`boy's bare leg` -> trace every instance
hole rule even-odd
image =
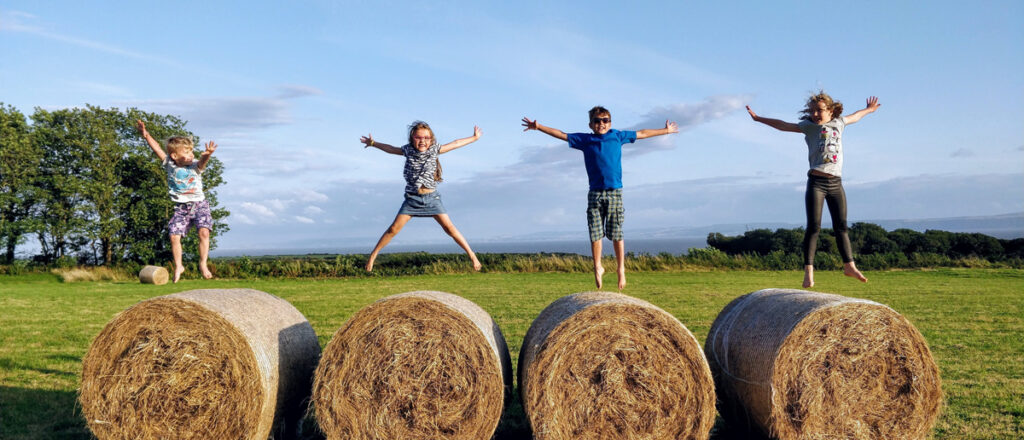
[[[599,238],[599,240],[592,242],[592,251],[594,266],[594,272],[597,289],[601,289],[603,285],[602,277],[604,272],[602,261],[602,242]]]
[[[172,252],[174,266],[173,283],[177,283],[184,270],[182,262],[182,254],[181,235],[171,235],[170,237]]]
[[[375,260],[378,254],[404,226],[411,218],[409,215],[399,214],[381,237],[370,255],[367,263],[365,267],[366,271],[372,271]]]
[[[813,265],[805,265],[805,272],[802,286],[805,288],[809,288],[814,286],[814,281],[813,277],[814,269]]]
[[[210,279],[214,276],[208,268],[207,264],[209,249],[209,237],[210,231],[206,228],[198,228],[199,244],[199,265],[202,275],[205,279]]]
[[[867,282],[867,278],[856,268],[855,263],[852,261],[847,263],[844,263],[844,267],[843,271],[845,276],[856,278],[862,282]]]
[[[626,286],[626,272],[625,263],[624,240],[618,240],[613,242],[617,265],[618,283],[618,289],[621,290]]]
[[[435,220],[439,223],[447,234],[452,237],[455,241],[467,254],[471,260],[475,271],[481,270],[482,266],[475,254],[470,247],[468,243],[454,225],[447,214],[434,215]]]

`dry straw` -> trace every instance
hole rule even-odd
[[[271,435],[286,436],[296,428],[319,352],[318,339],[304,316],[287,302],[270,294],[250,289],[205,289],[184,292],[143,301],[116,316],[94,340],[84,358],[80,402],[88,426],[98,439],[266,439]]]
[[[484,310],[469,300],[444,292],[418,291],[386,297],[360,310],[337,331],[326,347],[315,375],[312,398],[319,426],[329,439],[489,439],[495,431],[511,386],[511,366],[507,346],[499,327]]]
[[[939,372],[922,335],[902,316],[888,307],[874,302],[835,295],[788,289],[765,289],[739,297],[726,306],[713,323],[705,347],[720,397],[722,415],[732,424],[758,427],[763,432],[781,439],[920,439],[928,437],[942,403]]]
[[[157,266],[151,266],[147,265],[141,269],[138,275],[139,281],[144,284],[149,284],[162,285],[167,283],[169,278],[168,272],[165,268]]]
[[[707,439],[715,418],[715,397],[711,373],[698,342],[687,328],[669,313],[645,301],[615,293],[587,292],[563,297],[546,307],[532,324],[525,337],[519,360],[519,382],[525,410],[536,439]]]

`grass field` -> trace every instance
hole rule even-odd
[[[553,300],[571,293],[592,290],[591,276],[570,273],[492,274],[485,273],[377,278],[302,280],[285,279],[184,281],[177,285],[152,286],[129,282],[59,283],[54,275],[0,276],[0,439],[60,439],[91,438],[76,403],[82,358],[92,340],[115,314],[146,298],[197,288],[255,288],[287,299],[310,320],[323,346],[352,313],[382,296],[414,290],[440,290],[465,296],[487,310],[499,324],[508,342],[515,365],[522,340],[534,317]],[[831,270],[816,273],[816,290],[872,300],[887,304],[908,318],[925,336],[941,369],[946,403],[933,434],[935,439],[1024,439],[1024,270],[945,269],[930,271],[870,272],[870,284],[856,283]],[[799,288],[800,272],[740,271],[712,271],[708,272],[632,272],[625,293],[648,301],[672,313],[693,332],[702,345],[716,313],[736,296],[767,287]],[[522,438],[528,436],[521,408],[511,408],[499,428],[499,438]],[[726,429],[718,428],[713,439],[731,438]],[[614,274],[606,277],[606,285],[614,282]]]

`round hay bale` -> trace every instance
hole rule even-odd
[[[98,439],[188,438],[217,439],[266,439],[273,434],[285,436],[296,428],[303,409],[302,401],[309,394],[311,377],[319,352],[318,338],[304,316],[286,301],[264,292],[248,289],[205,289],[193,290],[146,300],[120,313],[96,337],[84,358],[79,401],[88,426]]]
[[[739,297],[726,306],[713,323],[705,347],[719,393],[722,416],[736,425],[756,426],[765,433],[783,440],[821,438],[891,439],[921,439],[927,437],[937,417],[942,401],[938,369],[922,336],[903,316],[886,306],[872,301],[791,289],[765,289]]]
[[[141,283],[146,284],[162,285],[167,283],[169,279],[169,272],[163,267],[147,265],[141,269],[138,276]]]
[[[511,388],[511,364],[505,339],[497,325],[484,310],[469,300],[444,292],[416,291],[386,297],[361,309],[336,332],[325,348],[314,377],[312,399],[319,426],[329,439],[489,439],[495,431]]]
[[[560,298],[544,309],[534,321],[526,334],[520,354],[518,376],[524,409],[536,439],[707,439],[715,419],[715,397],[712,377],[703,352],[693,334],[672,315],[647,302],[621,294],[601,292],[584,292]]]

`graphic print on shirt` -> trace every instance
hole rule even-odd
[[[839,131],[835,127],[823,126],[821,128],[818,146],[820,155],[821,153],[824,163],[836,163],[840,152],[839,141]]]
[[[182,195],[189,194],[194,194],[198,192],[198,175],[194,170],[187,168],[178,168],[174,170],[174,172],[168,174],[168,186],[175,192]]]

